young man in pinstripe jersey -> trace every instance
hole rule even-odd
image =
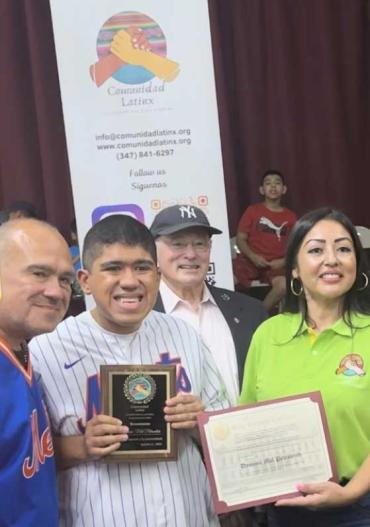
[[[63,467],[59,475],[61,525],[74,526],[206,527],[219,525],[212,503],[208,481],[198,448],[194,442],[197,414],[205,408],[216,409],[228,406],[225,390],[211,355],[194,330],[184,322],[152,310],[158,290],[160,275],[157,268],[155,242],[146,227],[130,217],[119,215],[107,217],[92,227],[85,238],[83,253],[83,268],[79,273],[80,284],[85,293],[93,295],[96,305],[92,310],[63,321],[53,333],[36,338],[30,344],[36,368],[41,373],[57,447]],[[98,371],[101,364],[157,364],[177,364],[177,395],[167,401],[164,409],[165,417],[178,432],[178,457],[177,461],[104,464],[104,456],[118,448],[120,444],[128,439],[129,430],[125,424],[109,416],[99,415],[100,406]]]

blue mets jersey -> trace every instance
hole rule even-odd
[[[57,526],[58,516],[54,454],[52,440],[46,409],[42,400],[39,386],[29,361],[27,372],[20,364],[5,344],[0,341],[0,489],[0,527],[29,527],[33,526],[52,527]]]

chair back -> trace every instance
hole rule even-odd
[[[356,230],[361,242],[364,249],[370,249],[370,228],[369,228],[362,226],[355,226]]]
[[[231,238],[230,239],[230,246],[231,256],[233,260],[236,258],[237,254],[241,253],[240,252],[236,242],[236,236],[235,236]]]

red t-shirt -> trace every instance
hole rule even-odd
[[[238,225],[238,232],[242,232],[247,234],[248,238],[247,242],[252,251],[266,258],[268,261],[284,257],[286,246],[288,236],[297,218],[295,213],[286,208],[278,212],[269,210],[262,202],[254,205],[249,206],[243,214]]]

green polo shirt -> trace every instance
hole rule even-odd
[[[300,329],[301,315],[286,313],[268,319],[255,332],[247,357],[240,403],[245,404],[314,391],[320,391],[323,398],[337,465],[339,477],[351,478],[370,452],[370,316],[352,315],[352,323],[355,329],[351,329],[341,318],[334,325],[315,336],[305,322]]]

